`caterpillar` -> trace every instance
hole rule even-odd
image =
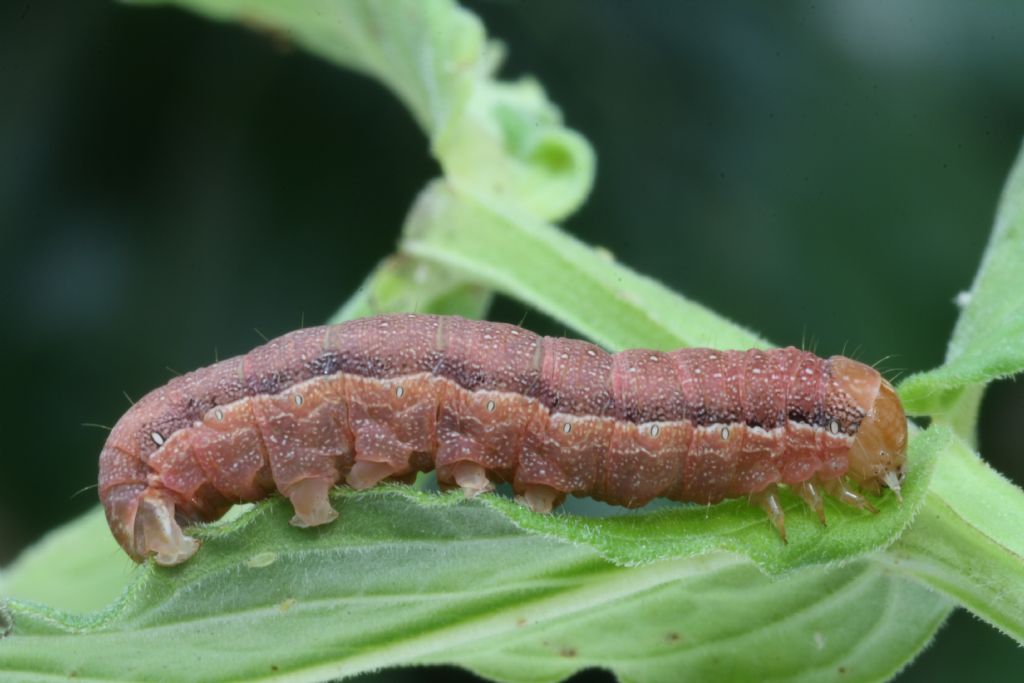
[[[361,490],[385,480],[411,481],[417,473],[434,469],[441,488],[459,487],[470,497],[493,489],[497,482],[510,482],[519,501],[538,512],[549,512],[570,494],[637,508],[658,497],[707,504],[743,495],[762,508],[785,542],[785,524],[777,487],[787,484],[824,520],[823,495],[866,510],[875,509],[862,493],[880,494],[883,486],[899,495],[906,454],[907,429],[904,411],[891,385],[875,369],[840,355],[825,359],[797,349],[729,351],[689,348],[668,352],[637,349],[611,354],[585,341],[540,336],[512,325],[429,315],[391,314],[294,331],[242,355],[175,378],[137,401],[114,426],[99,457],[99,493],[112,534],[132,559],[174,566],[192,557],[200,544],[181,527],[221,517],[233,504],[261,499],[278,490],[294,507],[293,526],[308,527],[329,523],[337,517],[327,494],[339,482]]]

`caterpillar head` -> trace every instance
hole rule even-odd
[[[906,462],[907,436],[907,420],[901,403],[892,385],[871,367],[846,358],[832,358],[833,367],[841,377],[849,378],[843,382],[846,393],[865,411],[848,456],[849,464],[848,475],[865,490],[877,494],[884,487],[892,489],[899,498]]]
[[[882,379],[872,408],[861,424],[850,452],[850,475],[865,489],[877,494],[883,486],[891,489],[899,496],[905,467],[907,440],[907,421],[901,404],[891,384]]]

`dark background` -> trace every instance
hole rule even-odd
[[[104,432],[81,423],[112,424],[134,398],[183,371],[247,350],[261,340],[328,317],[393,245],[412,197],[438,170],[409,114],[379,85],[234,26],[216,25],[173,9],[136,9],[97,0],[6,3],[0,8],[0,295],[3,305],[0,416],[0,565],[51,528],[96,504],[92,485]],[[939,364],[956,314],[953,298],[969,286],[986,241],[1000,188],[1024,134],[1024,8],[1017,3],[885,2],[790,4],[781,10],[759,3],[471,2],[490,30],[511,48],[505,75],[535,74],[599,154],[594,196],[566,225],[572,233],[783,345],[814,339],[822,355],[853,349],[868,363],[892,354],[885,368],[915,372]],[[1014,643],[961,612],[902,680],[1009,679],[1024,661]],[[1024,393],[1017,384],[994,385],[984,404],[979,445],[987,458],[1018,483],[1024,481],[1018,443]],[[539,326],[544,319],[514,302],[500,301],[494,316]],[[388,674],[392,680],[425,680],[423,670]]]

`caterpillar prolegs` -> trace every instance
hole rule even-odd
[[[434,469],[441,487],[461,487],[468,496],[491,490],[496,482],[510,482],[520,501],[539,512],[550,511],[570,494],[637,508],[657,497],[708,504],[743,495],[764,509],[784,540],[786,531],[776,486],[791,486],[824,521],[823,494],[859,508],[873,509],[869,500],[848,485],[876,495],[884,486],[899,494],[906,452],[906,419],[894,390],[874,369],[840,355],[825,359],[797,349],[730,351],[691,348],[668,352],[636,349],[610,354],[585,341],[540,336],[512,325],[426,315],[396,314],[295,331],[239,356],[178,377],[142,398],[115,425],[100,455],[99,491],[113,535],[137,562],[153,554],[160,565],[180,564],[196,552],[199,543],[183,533],[182,525],[219,518],[235,503],[260,499],[278,491],[292,501],[295,526],[323,525],[338,517],[327,496],[337,483],[363,490],[385,480],[409,481],[419,472]]]

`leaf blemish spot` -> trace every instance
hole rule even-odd
[[[261,568],[266,567],[277,561],[277,554],[273,552],[262,552],[253,556],[246,561],[246,566],[253,568]]]
[[[13,629],[13,618],[10,613],[4,605],[0,602],[0,639],[2,639],[10,634]]]

